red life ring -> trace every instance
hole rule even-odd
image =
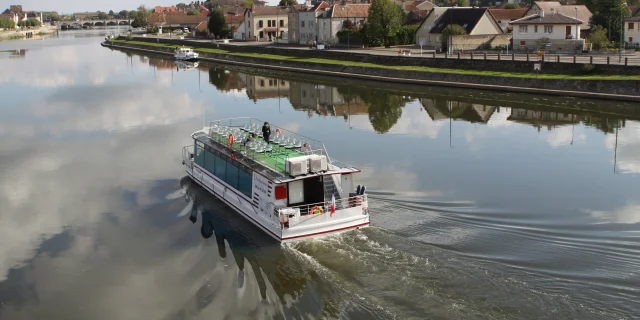
[[[228,137],[228,142],[230,146],[232,146],[235,140],[234,141],[234,137],[232,133],[230,133]]]
[[[236,156],[235,152],[233,153],[231,153],[231,158],[234,160],[236,160]]]

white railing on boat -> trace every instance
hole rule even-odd
[[[294,227],[297,223],[297,216],[302,217],[323,215],[326,214],[330,214],[331,210],[331,202],[329,201],[282,208],[274,208],[274,218],[283,226]],[[367,194],[358,195],[343,199],[335,200],[335,210],[337,211],[357,207],[365,207],[362,209],[366,209],[367,203]],[[366,210],[363,210],[363,214],[367,214]]]
[[[281,175],[285,168],[280,166],[284,166],[285,160],[288,156],[287,149],[297,149],[301,154],[312,155],[323,155],[327,157],[327,161],[330,167],[351,168],[349,165],[342,163],[330,158],[326,149],[323,143],[319,141],[293,132],[281,127],[271,126],[271,134],[270,139],[272,144],[268,145],[262,141],[262,128],[264,121],[255,118],[247,117],[242,117],[238,118],[232,118],[210,121],[207,134],[210,139],[228,147],[228,138],[230,133],[233,133],[236,147],[234,149],[241,152],[242,156],[247,157],[259,163]],[[257,147],[253,146],[247,146],[244,144],[247,133],[255,133],[258,138]],[[276,161],[270,162],[260,161],[256,159],[267,151]],[[242,150],[237,150],[240,144]]]
[[[191,159],[193,159],[194,154],[190,151],[194,149],[193,145],[189,146],[184,146],[182,149],[182,154],[183,164],[184,164],[190,168],[194,167],[193,166]]]

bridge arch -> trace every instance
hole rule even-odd
[[[95,25],[91,22],[86,22],[82,25],[87,26],[92,26]]]
[[[108,26],[113,26],[117,25],[117,22],[113,21],[110,21],[108,22],[107,23]]]
[[[95,22],[95,26],[105,26],[105,23],[103,22]]]
[[[125,20],[121,21],[117,24],[122,25],[129,25],[129,22]]]

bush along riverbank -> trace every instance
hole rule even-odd
[[[364,79],[390,82],[448,86],[514,92],[520,92],[632,101],[640,101],[640,75],[589,75],[537,74],[520,72],[472,70],[381,63],[380,59],[395,59],[396,57],[376,56],[374,61],[357,61],[310,57],[306,58],[299,57],[300,52],[313,52],[294,49],[277,48],[281,54],[273,54],[247,51],[253,49],[257,51],[264,48],[242,46],[242,52],[232,51],[229,45],[219,50],[216,45],[204,44],[200,46],[190,46],[200,53],[201,60],[226,63],[272,69]],[[177,43],[162,43],[120,39],[103,43],[103,46],[172,55]],[[287,51],[291,51],[292,55],[286,55]]]

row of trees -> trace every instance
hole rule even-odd
[[[33,19],[23,20],[18,22],[18,26],[21,27],[38,27],[42,24],[41,23],[38,19],[32,18]]]

